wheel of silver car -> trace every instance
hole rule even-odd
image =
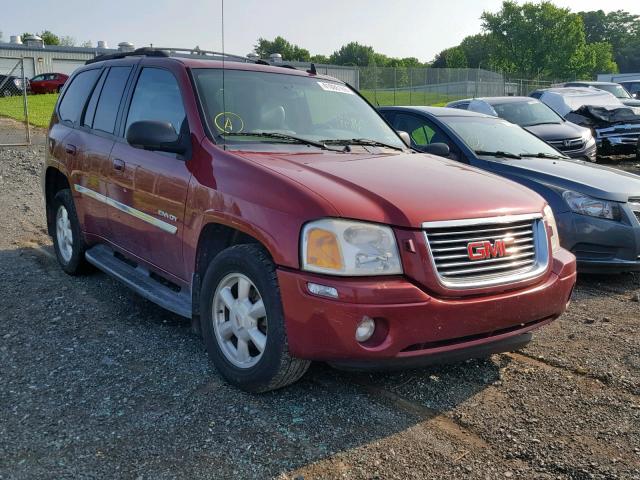
[[[56,214],[56,233],[58,246],[60,250],[60,254],[65,262],[68,263],[71,259],[73,252],[73,233],[67,209],[64,205],[60,205]]]
[[[11,92],[9,90],[5,90],[2,92],[2,96],[7,97],[11,96]]]
[[[228,382],[250,392],[263,392],[283,387],[297,381],[309,367],[309,361],[293,357],[290,353],[283,309],[275,264],[265,249],[258,244],[244,244],[230,247],[217,254],[207,267],[200,291],[200,322],[203,340],[210,358],[218,371]]]
[[[261,294],[252,281],[244,275],[239,273],[231,273],[222,279],[215,292],[213,298],[212,319],[214,332],[220,349],[228,361],[240,368],[250,368],[256,365],[263,355],[267,342],[267,317],[264,303]]]

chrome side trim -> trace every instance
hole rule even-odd
[[[538,219],[542,218],[542,213],[532,213],[534,214],[510,215],[506,215],[493,217],[477,218],[471,219],[451,220],[427,222],[422,222],[422,229],[437,228],[468,226],[474,226],[488,224],[510,223],[514,222]]]
[[[158,219],[146,213],[124,204],[92,190],[80,185],[75,184],[74,189],[80,193],[119,210],[154,226],[168,233],[173,234],[177,233],[177,226],[168,223]]]

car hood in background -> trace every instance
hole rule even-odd
[[[620,99],[623,104],[627,106],[638,107],[640,107],[640,100],[634,99]]]
[[[489,161],[490,167],[495,173],[512,177],[517,177],[557,187],[564,190],[572,190],[598,198],[622,202],[626,202],[630,196],[640,196],[640,176],[608,167],[577,160],[526,158],[517,160],[484,158]]]
[[[584,132],[588,130],[570,122],[562,122],[557,124],[545,124],[528,126],[522,127],[545,141],[554,141],[581,137]]]
[[[286,176],[320,195],[334,207],[342,217],[389,224],[401,227],[420,228],[423,222],[430,221],[488,217],[511,214],[541,213],[545,203],[540,196],[523,186],[487,172],[449,160],[425,154],[411,153],[373,154],[320,152],[311,154],[294,154],[282,152],[239,152],[234,153]]]

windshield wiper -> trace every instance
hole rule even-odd
[[[565,159],[569,157],[559,155],[546,153],[542,152],[534,153],[528,153],[524,152],[526,153],[520,153],[521,157],[534,157],[538,158],[555,159]]]
[[[542,122],[527,124],[521,125],[524,127],[536,126],[543,125],[558,125],[562,123],[560,122],[554,122],[550,121],[548,122]]]
[[[330,148],[322,142],[318,142],[295,136],[276,132],[226,132],[218,135],[219,137],[232,136],[239,136],[258,137],[271,138],[285,141],[295,143],[303,144],[316,147],[324,150],[341,151]]]
[[[509,152],[501,151],[492,151],[478,150],[473,151],[478,155],[485,156],[491,156],[500,158],[501,157],[515,159],[522,159],[521,155]]]
[[[353,145],[374,146],[388,148],[401,151],[405,150],[401,147],[391,145],[380,141],[363,138],[355,138],[353,139],[331,139],[323,140],[322,142],[327,144],[348,145]]]

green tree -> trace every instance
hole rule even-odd
[[[317,55],[312,55],[309,61],[314,63],[317,64],[329,64],[330,62],[329,57],[319,54],[315,54]]]
[[[587,47],[582,17],[572,13],[568,9],[558,7],[546,0],[538,4],[526,3],[519,5],[514,1],[504,1],[501,10],[496,13],[484,12],[482,16],[483,27],[495,42],[495,49],[492,54],[491,63],[505,72],[531,78],[543,77],[556,78],[567,78],[595,73],[594,64],[608,64],[606,56],[595,61],[596,55],[604,55],[606,50],[603,46]]]
[[[435,68],[468,68],[468,62],[464,49],[460,46],[455,47],[451,47],[444,50],[437,55],[432,65]]]
[[[60,37],[59,37],[50,31],[49,30],[45,30],[38,34],[42,39],[45,45],[59,45],[61,44]]]
[[[376,55],[373,48],[369,46],[362,45],[357,42],[350,42],[339,49],[330,56],[330,63],[338,65],[367,66],[374,63]]]
[[[303,61],[305,62],[310,60],[310,55],[309,51],[291,43],[282,37],[278,36],[271,41],[260,37],[254,47],[254,52],[262,58],[268,58],[270,54],[278,53],[282,55],[283,60],[292,61]]]

